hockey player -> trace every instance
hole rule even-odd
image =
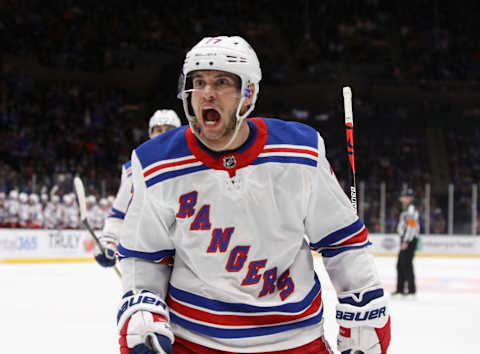
[[[6,218],[6,223],[5,227],[10,228],[14,228],[18,227],[19,213],[19,202],[18,200],[19,194],[17,190],[14,189],[9,192],[9,196],[7,201],[6,202],[5,206],[7,215]]]
[[[397,296],[406,294],[409,297],[414,297],[416,293],[415,275],[414,274],[413,260],[417,243],[417,239],[419,232],[419,213],[414,204],[414,193],[412,189],[407,188],[401,192],[400,200],[403,210],[399,217],[399,221],[397,227],[397,232],[400,237],[400,248],[397,261],[397,285],[396,290],[392,295]]]
[[[44,211],[49,201],[48,194],[46,193],[41,193],[40,200],[42,208],[42,211]]]
[[[44,223],[44,215],[41,202],[39,196],[35,193],[31,193],[29,196],[29,223],[28,227],[34,229],[40,229],[43,227]]]
[[[86,205],[87,219],[89,223],[93,230],[99,230],[103,227],[105,212],[97,204],[97,199],[95,195],[89,195],[86,199]]]
[[[72,193],[68,193],[63,196],[62,220],[62,227],[65,229],[79,229],[81,224],[79,208],[74,195]]]
[[[325,267],[338,294],[336,317],[341,329],[337,340],[340,352],[386,353],[390,340],[390,323],[387,300],[370,251],[367,230],[352,209],[348,198],[338,183],[326,158],[323,140],[317,131],[300,123],[263,118],[246,119],[254,108],[262,72],[255,52],[242,37],[221,37],[203,39],[187,53],[184,63],[179,95],[182,99],[189,125],[166,133],[141,145],[132,154],[133,197],[125,218],[118,250],[124,291],[117,318],[120,335],[121,353],[250,353],[258,352],[287,353],[331,353],[323,332],[323,306],[320,281],[314,270],[311,248],[322,254]]]
[[[6,204],[6,196],[4,192],[0,192],[0,228],[2,228],[6,226],[7,213]]]
[[[121,183],[116,197],[105,221],[102,234],[99,239],[106,251],[104,255],[97,247],[95,250],[95,258],[98,263],[105,267],[110,267],[114,265],[116,261],[116,253],[119,236],[118,236],[121,229],[132,191],[131,170],[131,162],[129,161],[122,166]],[[150,140],[169,130],[180,127],[181,122],[175,111],[167,109],[161,109],[156,111],[149,121],[148,133]]]
[[[60,202],[60,199],[58,195],[55,194],[51,196],[51,200],[47,204],[44,211],[44,227],[47,229],[56,229],[61,227],[62,225],[63,206]]]
[[[18,202],[18,227],[21,228],[29,228],[30,214],[30,207],[28,202],[29,198],[28,194],[24,192],[20,192],[22,193],[19,193]]]

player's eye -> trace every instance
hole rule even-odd
[[[200,79],[194,79],[193,82],[193,88],[201,88],[205,86],[205,84],[204,80]]]

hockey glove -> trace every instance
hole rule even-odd
[[[336,318],[340,328],[337,343],[338,350],[343,354],[354,354],[358,353],[371,354],[386,354],[390,341],[390,319],[387,301],[382,288],[368,289],[358,293],[343,294],[339,298],[339,303],[336,307]]]
[[[96,244],[95,246],[95,259],[97,263],[104,267],[111,267],[115,265],[116,261],[116,254],[118,241],[115,236],[104,234],[99,237],[99,240],[105,251],[104,254]]]
[[[166,304],[157,295],[145,290],[140,293],[135,294],[131,291],[127,292],[123,297],[117,317],[117,324],[120,335],[119,341],[121,354],[171,354],[173,351],[174,336],[168,323],[169,319],[168,310]]]

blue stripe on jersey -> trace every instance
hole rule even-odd
[[[371,241],[369,241],[365,243],[360,245],[350,245],[333,249],[325,249],[320,251],[320,254],[324,257],[332,257],[337,255],[338,254],[348,250],[357,249],[363,248],[371,245]]]
[[[266,123],[268,131],[268,137],[266,145],[277,144],[285,144],[309,146],[318,149],[318,132],[309,126],[298,122],[290,121],[285,121],[277,119],[270,119],[263,119]]]
[[[175,255],[175,249],[168,249],[155,252],[145,252],[133,250],[128,249],[119,244],[118,249],[118,253],[120,254],[120,258],[131,258],[129,257],[139,258],[151,261],[158,261],[166,257],[173,256]]]
[[[123,167],[125,170],[126,170],[131,167],[131,160],[130,160],[124,164]]]
[[[192,154],[188,147],[185,136],[185,130],[187,129],[188,125],[167,131],[154,138],[147,141],[138,147],[135,151],[139,159],[143,169],[152,164],[161,160],[181,158],[181,157],[188,156]]]
[[[202,165],[195,166],[182,169],[178,170],[175,170],[160,174],[154,177],[147,180],[146,182],[146,186],[149,187],[159,182],[172,178],[187,174],[204,170],[208,169],[210,168],[206,166],[202,164]]]
[[[125,218],[125,213],[119,210],[112,207],[108,216],[108,217],[113,218],[123,219],[122,220]]]
[[[336,231],[335,231],[324,237],[318,242],[309,244],[311,248],[316,249],[323,247],[327,247],[351,235],[358,233],[364,226],[363,222],[359,218],[355,222],[350,225]]]
[[[252,165],[257,165],[259,164],[272,162],[287,163],[302,164],[311,166],[315,167],[317,166],[317,162],[316,161],[312,159],[299,157],[277,156],[270,156],[268,157],[261,157],[257,158],[253,163],[252,161]]]
[[[212,327],[188,321],[170,312],[170,318],[174,324],[175,323],[187,329],[195,331],[208,336],[220,338],[239,338],[260,336],[273,334],[286,331],[306,327],[318,323],[322,320],[323,312],[323,306],[318,314],[306,320],[293,323],[272,326],[234,329],[228,328],[228,329]]]
[[[209,299],[205,297],[198,295],[176,288],[170,284],[169,289],[169,293],[174,299],[200,307],[215,311],[250,313],[277,312],[292,313],[300,312],[309,307],[317,296],[321,289],[320,281],[318,279],[316,273],[314,276],[315,283],[312,289],[305,297],[305,298],[297,302],[275,306],[265,307],[239,303],[232,303]]]

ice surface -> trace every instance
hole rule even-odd
[[[9,354],[46,353],[52,354],[119,353],[115,323],[116,310],[121,292],[119,280],[112,270],[101,268],[94,263],[63,263],[59,264],[0,264],[0,281],[2,288],[0,299],[0,352]],[[418,293],[416,300],[391,299],[392,327],[392,341],[389,354],[412,353],[471,353],[477,351],[478,319],[480,315],[480,258],[415,258],[415,266],[417,275]],[[334,317],[335,294],[321,265],[321,258],[314,258],[323,284],[326,321],[326,336],[331,345],[335,346],[337,328]],[[376,258],[380,275],[388,291],[394,290],[396,258]]]

